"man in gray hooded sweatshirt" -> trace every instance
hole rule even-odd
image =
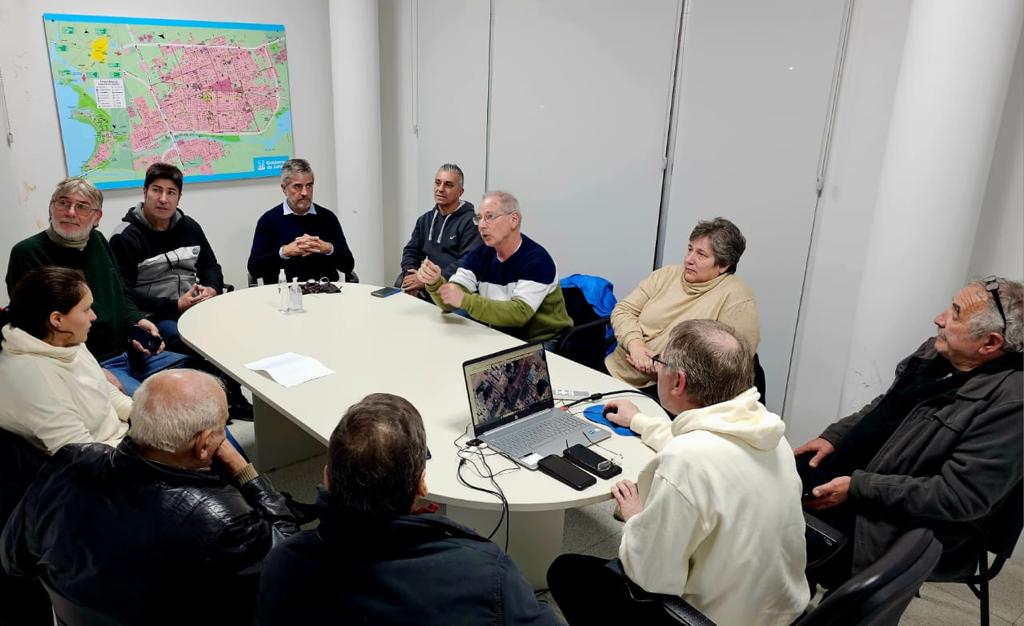
[[[401,263],[401,272],[395,282],[395,287],[400,287],[406,292],[428,300],[424,286],[415,274],[425,257],[441,267],[443,276],[448,279],[458,267],[458,262],[466,253],[482,244],[478,229],[473,222],[474,204],[460,200],[464,192],[464,174],[458,165],[446,163],[439,168],[434,181],[434,207],[418,218],[410,239],[404,248]]]

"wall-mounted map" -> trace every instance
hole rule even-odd
[[[188,182],[197,182],[279,175],[282,163],[293,154],[290,93],[284,26],[276,25],[208,22],[53,14],[43,15],[68,175],[83,175],[102,189],[141,186],[146,168],[155,161],[168,162],[182,168]]]

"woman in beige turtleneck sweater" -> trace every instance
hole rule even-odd
[[[655,271],[615,307],[611,315],[611,323],[618,341],[618,347],[604,362],[613,376],[638,387],[648,386],[657,380],[652,356],[660,353],[667,343],[670,330],[679,322],[690,319],[713,319],[732,326],[739,337],[746,341],[752,354],[756,352],[760,338],[756,301],[750,287],[734,273],[745,246],[745,238],[733,223],[723,217],[708,221],[700,221],[691,233],[684,264],[667,266]]]
[[[96,317],[92,310],[93,297],[81,272],[61,267],[40,267],[30,271],[19,281],[12,294],[9,324],[2,328],[3,349],[0,353],[0,395],[4,400],[0,409],[0,427],[23,437],[31,444],[52,455],[65,444],[98,442],[116,446],[126,434],[132,401],[111,383],[85,344],[91,326]]]

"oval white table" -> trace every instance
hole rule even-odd
[[[487,535],[497,522],[501,506],[495,497],[464,487],[455,475],[459,462],[454,441],[467,431],[470,421],[468,398],[462,371],[462,362],[523,343],[519,340],[468,319],[440,312],[437,307],[402,293],[380,299],[369,294],[378,287],[364,284],[343,284],[341,293],[304,296],[304,313],[279,313],[277,285],[245,289],[218,296],[188,310],[179,320],[179,330],[186,343],[253,392],[258,469],[265,471],[323,453],[334,427],[347,408],[371,392],[389,392],[406,398],[422,413],[432,457],[426,468],[430,499],[444,504],[448,516]],[[609,499],[610,481],[601,480],[580,493],[542,474],[522,468],[497,477],[509,504],[511,519],[509,552],[534,586],[544,588],[546,567],[561,552],[565,510]],[[287,351],[314,357],[336,373],[288,389],[263,374],[246,369],[243,364]],[[628,388],[626,384],[549,352],[547,356],[553,387],[597,392]],[[636,438],[614,435],[600,445],[621,455],[624,478],[634,479],[654,453]],[[646,413],[663,412],[655,401],[634,395],[630,398]],[[488,457],[495,473],[516,465],[503,457]],[[473,485],[491,487],[466,467],[462,473]],[[493,538],[503,544],[504,527]]]

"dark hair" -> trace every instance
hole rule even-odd
[[[66,314],[83,299],[87,285],[83,272],[62,267],[46,266],[32,269],[19,280],[13,291],[9,308],[9,321],[11,326],[22,330],[38,339],[43,340],[50,335],[53,330],[49,322],[49,316],[54,311]]]
[[[703,407],[731,400],[753,386],[753,357],[745,342],[735,335],[731,327],[718,321],[707,319],[697,319],[681,322],[672,329],[668,346],[661,356],[669,369],[683,372],[687,375],[686,392],[690,400]]]
[[[746,247],[746,242],[745,238],[737,226],[726,218],[717,217],[712,220],[700,220],[690,234],[689,242],[707,236],[717,265],[726,267],[726,273],[735,273],[740,259]]]
[[[402,397],[384,393],[370,394],[348,409],[331,435],[329,443],[328,475],[330,480],[329,499],[332,508],[344,514],[361,518],[382,518],[408,514],[413,503],[428,454],[422,418],[414,406]]]
[[[180,195],[183,184],[183,175],[180,169],[173,165],[159,162],[149,166],[146,172],[144,183],[144,189],[147,189],[155,181],[159,179],[167,179],[174,183]]]

